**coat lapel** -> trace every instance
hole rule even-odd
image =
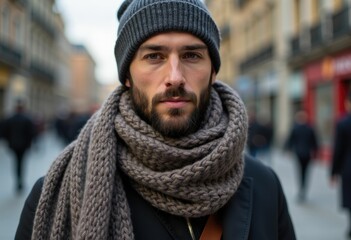
[[[235,239],[236,240],[247,240],[249,236],[250,225],[251,221],[252,212],[253,196],[253,179],[248,177],[242,179],[242,181],[237,191],[232,198],[227,204],[221,211],[220,215],[222,216],[223,232],[223,240]]]

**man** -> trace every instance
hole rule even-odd
[[[316,134],[314,128],[308,123],[307,114],[305,111],[301,110],[295,114],[295,121],[288,137],[286,145],[286,148],[294,152],[296,156],[297,160],[298,172],[299,186],[299,190],[297,200],[300,202],[304,202],[306,199],[307,186],[308,176],[308,169],[312,158],[317,155],[318,146]]]
[[[335,135],[333,155],[331,173],[331,184],[335,185],[339,177],[341,178],[342,196],[342,207],[347,209],[349,216],[349,223],[348,238],[351,239],[351,151],[350,147],[351,141],[351,91],[345,100],[345,104],[347,115],[338,121],[336,126]]]
[[[269,154],[273,138],[273,130],[269,121],[265,117],[257,118],[254,112],[248,113],[249,117],[248,138],[247,143],[248,151],[251,156],[258,158],[269,164],[271,159],[266,158],[271,158]]]
[[[117,88],[107,100],[99,112],[90,119],[76,140],[57,159],[46,176],[36,184],[24,208],[17,233],[17,239],[23,239],[31,235],[33,239],[69,239],[199,239],[200,235],[218,234],[214,239],[296,239],[281,185],[272,170],[250,160],[244,161],[243,153],[247,131],[247,118],[243,103],[232,89],[221,83],[214,81],[220,66],[219,47],[220,36],[217,28],[204,4],[199,0],[133,0],[124,2],[118,11],[119,27],[115,50],[119,76],[122,86]]]
[[[253,157],[256,157],[258,152],[259,152],[260,148],[263,144],[264,140],[265,140],[262,134],[262,127],[257,118],[255,113],[251,110],[248,114],[248,122],[249,120],[248,130],[247,145],[249,154]]]
[[[30,116],[26,113],[25,108],[25,104],[22,100],[18,100],[15,107],[15,111],[13,115],[6,119],[5,118],[3,129],[4,138],[8,144],[9,148],[11,149],[15,156],[15,165],[16,187],[16,191],[21,194],[24,184],[23,170],[24,158],[25,154],[30,147],[34,138],[36,134],[35,125],[33,121]]]

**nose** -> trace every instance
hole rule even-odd
[[[166,86],[169,87],[174,86],[179,86],[184,85],[185,81],[183,72],[181,64],[181,62],[178,56],[171,56],[169,59],[169,66],[168,73],[166,81]]]

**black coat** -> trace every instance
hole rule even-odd
[[[24,151],[30,147],[33,140],[35,136],[35,126],[33,121],[27,114],[20,112],[21,113],[16,113],[12,116],[5,120],[3,124],[3,135],[4,139],[8,142],[9,147],[15,152],[19,151],[20,152]]]
[[[315,154],[318,148],[318,144],[316,135],[315,131],[310,125],[306,124],[301,124],[295,123],[288,137],[286,144],[286,148],[293,151],[299,158],[303,158],[310,159],[312,156],[312,154]]]
[[[244,177],[238,190],[233,197],[218,213],[221,222],[223,227],[223,234],[222,239],[226,240],[228,239],[243,240],[249,239],[260,240],[292,240],[296,239],[283,190],[275,173],[269,168],[254,160],[247,157],[246,160]],[[158,239],[167,240],[177,239],[182,240],[191,239],[186,224],[185,219],[181,217],[176,217],[156,209],[149,204],[137,193],[131,188],[128,183],[125,188],[130,207],[134,231],[135,235],[135,239],[150,240]],[[40,195],[43,179],[41,178],[35,185],[26,202],[20,220],[15,239],[28,239],[31,234],[35,210]],[[201,233],[206,221],[206,217],[191,219],[194,229],[195,234],[197,238]],[[128,180],[124,178],[126,184]]]
[[[339,121],[336,126],[336,127],[333,156],[332,165],[332,174],[333,176],[337,175],[341,175],[342,185],[342,206],[346,208],[351,209],[351,146],[351,113],[344,118]]]

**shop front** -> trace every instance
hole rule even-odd
[[[304,106],[308,113],[309,119],[310,121],[316,128],[320,145],[321,145],[320,158],[327,161],[331,160],[331,150],[333,146],[334,128],[336,121],[345,114],[344,100],[347,93],[350,89],[351,75],[351,49],[349,51],[325,57],[324,58],[306,65],[304,69],[304,76],[306,80],[306,96],[304,102]]]

